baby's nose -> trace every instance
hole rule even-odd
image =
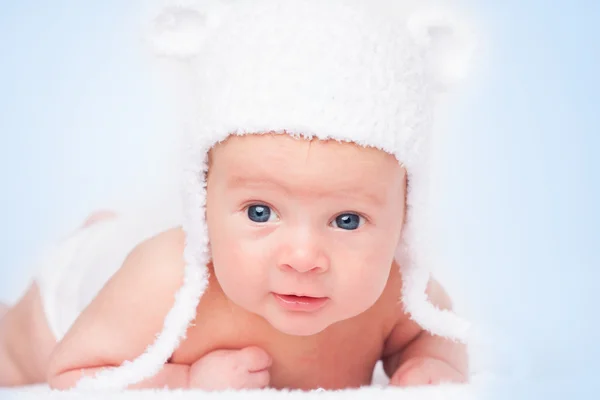
[[[318,265],[304,264],[303,265],[296,263],[291,264],[280,264],[280,268],[285,271],[294,271],[302,273],[315,272],[315,273],[324,272],[327,268]]]
[[[294,271],[302,273],[321,273],[327,271],[330,265],[329,260],[320,247],[315,244],[307,245],[296,245],[291,245],[289,252],[280,259],[279,267],[285,271]]]

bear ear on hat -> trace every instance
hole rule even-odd
[[[425,8],[412,11],[408,17],[407,26],[410,33],[417,44],[426,50],[429,56],[428,61],[438,89],[442,91],[448,90],[468,75],[473,56],[476,49],[476,40],[465,20],[451,12],[440,8]]]
[[[185,60],[193,58],[199,55],[207,35],[208,30],[218,25],[220,20],[220,10],[227,2],[215,0],[167,0],[160,5],[145,29],[145,39],[152,51],[158,56],[176,58]]]

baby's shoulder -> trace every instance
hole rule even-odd
[[[144,352],[147,346],[153,342],[162,329],[165,317],[173,305],[174,295],[183,282],[184,263],[183,258],[184,236],[180,229],[168,229],[140,242],[129,252],[122,265],[81,313],[54,351],[52,371],[63,371],[75,365],[119,365],[125,360],[131,360]]]
[[[132,250],[127,259],[128,262],[138,262],[146,264],[151,264],[157,266],[170,264],[172,270],[173,264],[177,264],[183,267],[184,263],[183,255],[185,243],[185,235],[181,227],[174,227],[159,233],[149,238],[142,241]]]
[[[185,265],[183,256],[183,252],[185,243],[185,236],[181,228],[170,228],[142,241],[133,248],[126,258],[119,272],[122,280],[137,282],[145,282],[152,286],[159,286],[170,292],[180,286],[183,279],[184,269]]]

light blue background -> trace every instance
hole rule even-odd
[[[478,74],[453,104],[449,132],[440,139],[440,161],[436,169],[442,183],[437,204],[444,240],[439,250],[464,292],[456,293],[460,309],[510,342],[513,353],[529,357],[532,379],[593,376],[600,353],[599,294],[600,195],[599,184],[600,110],[600,2],[579,0],[549,2],[540,0],[465,2],[485,34]],[[56,0],[51,3],[25,1],[0,1],[0,222],[0,300],[15,301],[27,283],[35,250],[52,237],[75,227],[90,210],[118,205],[121,192],[139,191],[159,178],[163,146],[168,142],[168,129],[173,115],[161,93],[160,85],[145,63],[135,25],[141,1],[87,2]]]

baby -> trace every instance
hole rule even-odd
[[[429,35],[449,22],[429,14],[391,8],[389,1],[241,0],[208,10],[170,8],[157,20],[154,43],[160,51],[183,62],[189,101],[197,113],[191,121],[184,160],[182,216],[163,218],[173,210],[161,209],[136,217],[106,213],[93,215],[82,228],[53,250],[27,294],[0,320],[0,386],[48,382],[52,388],[198,388],[207,390],[257,388],[338,389],[370,385],[375,364],[381,360],[392,385],[405,386],[467,381],[466,324],[449,311],[452,303],[440,285],[427,274],[428,244],[425,232],[427,199],[427,153],[431,128],[429,113],[435,85],[443,82]]]

